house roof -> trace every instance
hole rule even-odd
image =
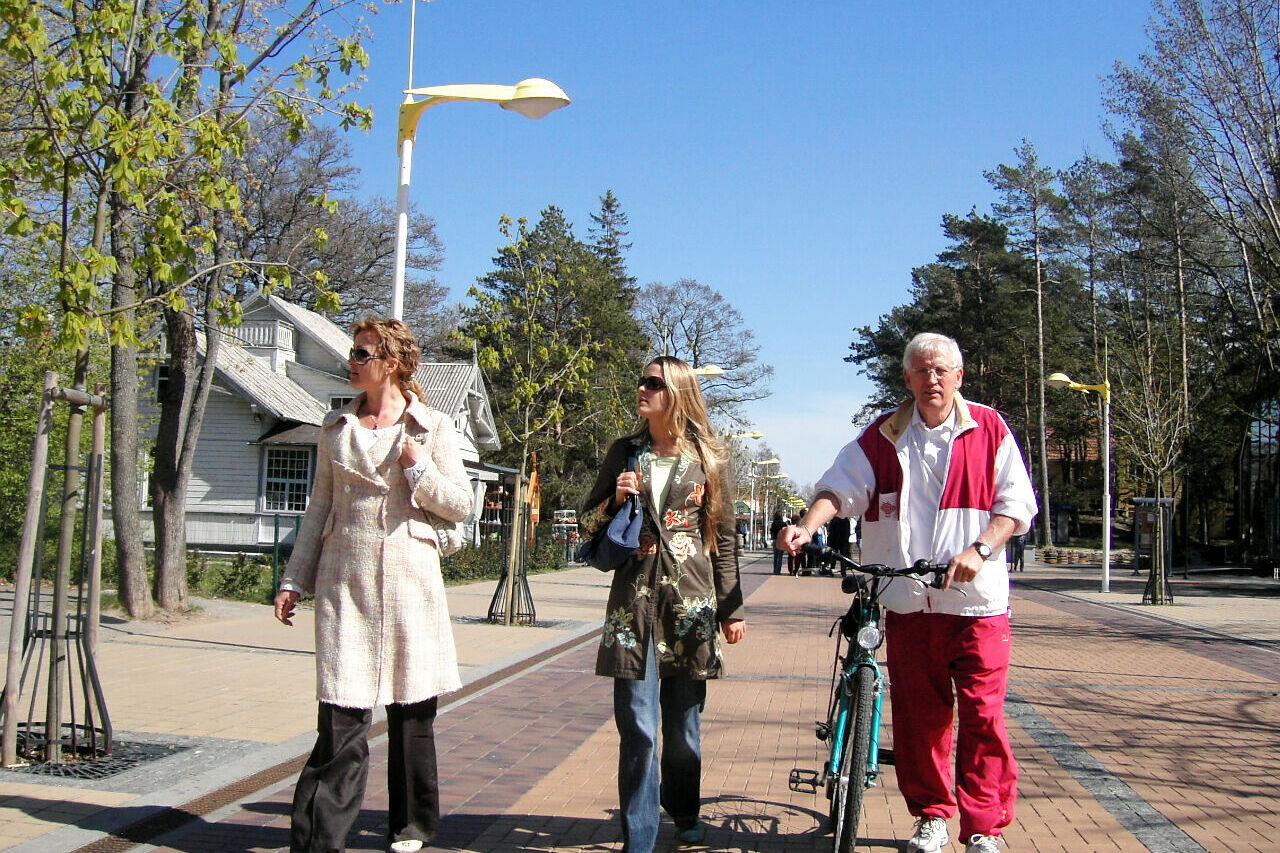
[[[501,446],[481,373],[475,362],[429,362],[420,364],[413,376],[423,390],[424,402],[440,411],[452,414],[465,411],[469,413],[478,445],[486,449],[497,449]]]
[[[221,377],[239,393],[277,419],[319,425],[329,410],[299,385],[286,377],[275,373],[266,362],[248,353],[235,340],[224,337],[219,347],[215,367]],[[205,338],[201,332],[198,336],[198,348],[202,357],[207,350]]]
[[[305,333],[329,352],[340,362],[345,362],[352,344],[351,336],[340,327],[320,314],[272,295],[264,297],[268,303],[285,317],[300,331]]]

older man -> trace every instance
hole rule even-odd
[[[1002,549],[1009,536],[1026,531],[1036,511],[1034,494],[1018,446],[1003,418],[993,409],[964,400],[959,393],[964,374],[962,355],[954,339],[926,332],[910,340],[903,358],[904,378],[914,400],[882,415],[842,451],[817,484],[817,499],[802,521],[781,531],[778,546],[794,553],[812,538],[814,530],[835,516],[862,517],[862,560],[905,568],[919,558],[948,565],[945,589],[934,590],[905,578],[892,581],[881,599],[886,608],[887,666],[890,680],[896,773],[901,793],[917,822],[907,849],[913,853],[935,853],[949,845],[947,820],[958,812],[966,853],[992,853],[998,849],[1001,832],[1013,819],[1017,771],[1002,716],[1010,657],[1009,582]],[[959,706],[954,779],[951,767],[953,711]]]

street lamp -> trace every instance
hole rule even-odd
[[[570,100],[556,84],[542,78],[529,78],[513,86],[478,84],[466,84],[404,89],[405,99],[399,108],[398,144],[400,159],[396,211],[395,259],[392,302],[392,318],[402,319],[407,255],[408,208],[412,153],[418,121],[424,111],[436,105],[456,101],[475,101],[495,103],[501,108],[513,111],[532,119],[541,118],[553,111],[569,104]]]
[[[759,431],[753,431],[751,432],[735,434],[726,436],[726,440],[732,440],[740,438],[744,438],[759,439],[765,435]]]
[[[716,378],[724,375],[725,371],[718,365],[710,364],[692,368],[692,372],[696,375],[708,378]]]
[[[748,475],[752,480],[750,515],[749,527],[752,537],[756,537],[754,524],[755,508],[755,480],[760,478],[754,472],[753,468],[753,472]],[[775,457],[768,460],[752,460],[750,465],[765,465],[780,464],[780,460]]]
[[[1103,505],[1102,522],[1102,569],[1101,592],[1106,593],[1110,591],[1111,492],[1110,485],[1110,416],[1109,412],[1110,390],[1109,381],[1105,380],[1101,384],[1088,385],[1075,382],[1062,373],[1052,373],[1046,380],[1046,384],[1053,388],[1072,390],[1084,393],[1091,392],[1099,394],[1103,405],[1101,456],[1102,460],[1102,501]]]

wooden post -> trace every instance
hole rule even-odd
[[[67,424],[64,464],[64,483],[57,556],[52,594],[53,600],[50,634],[49,691],[46,706],[45,732],[47,744],[45,760],[50,763],[60,763],[62,756],[61,743],[62,701],[65,690],[64,672],[68,659],[68,590],[76,521],[76,507],[80,497],[80,478],[78,469],[80,436],[83,419],[83,404],[75,403],[71,409]]]
[[[88,541],[91,549],[87,590],[87,623],[85,627],[86,642],[91,654],[96,654],[97,650],[101,603],[102,537],[103,499],[105,475],[106,406],[97,404],[94,408],[93,427],[93,441],[91,453],[91,480],[89,484],[92,492],[89,498],[93,513],[86,521],[90,525]],[[95,387],[95,394],[101,401],[106,389],[100,384]]]
[[[506,596],[504,618],[504,625],[514,625],[514,605],[516,598],[517,569],[520,564],[524,548],[524,531],[525,521],[524,500],[525,492],[522,477],[517,477],[513,497],[513,512],[510,545],[508,553]]]
[[[26,627],[28,601],[33,570],[40,511],[42,503],[50,433],[52,426],[53,389],[56,385],[57,373],[50,371],[45,374],[44,387],[33,446],[26,511],[15,574],[14,597],[3,699],[3,731],[0,737],[0,759],[5,767],[16,765],[17,706],[23,642]]]

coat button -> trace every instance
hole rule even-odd
[[[344,492],[349,493],[350,493],[351,489],[351,487],[348,483],[347,485],[344,485]]]
[[[345,526],[342,528],[342,532],[344,536],[348,536],[349,534],[349,527]]]

